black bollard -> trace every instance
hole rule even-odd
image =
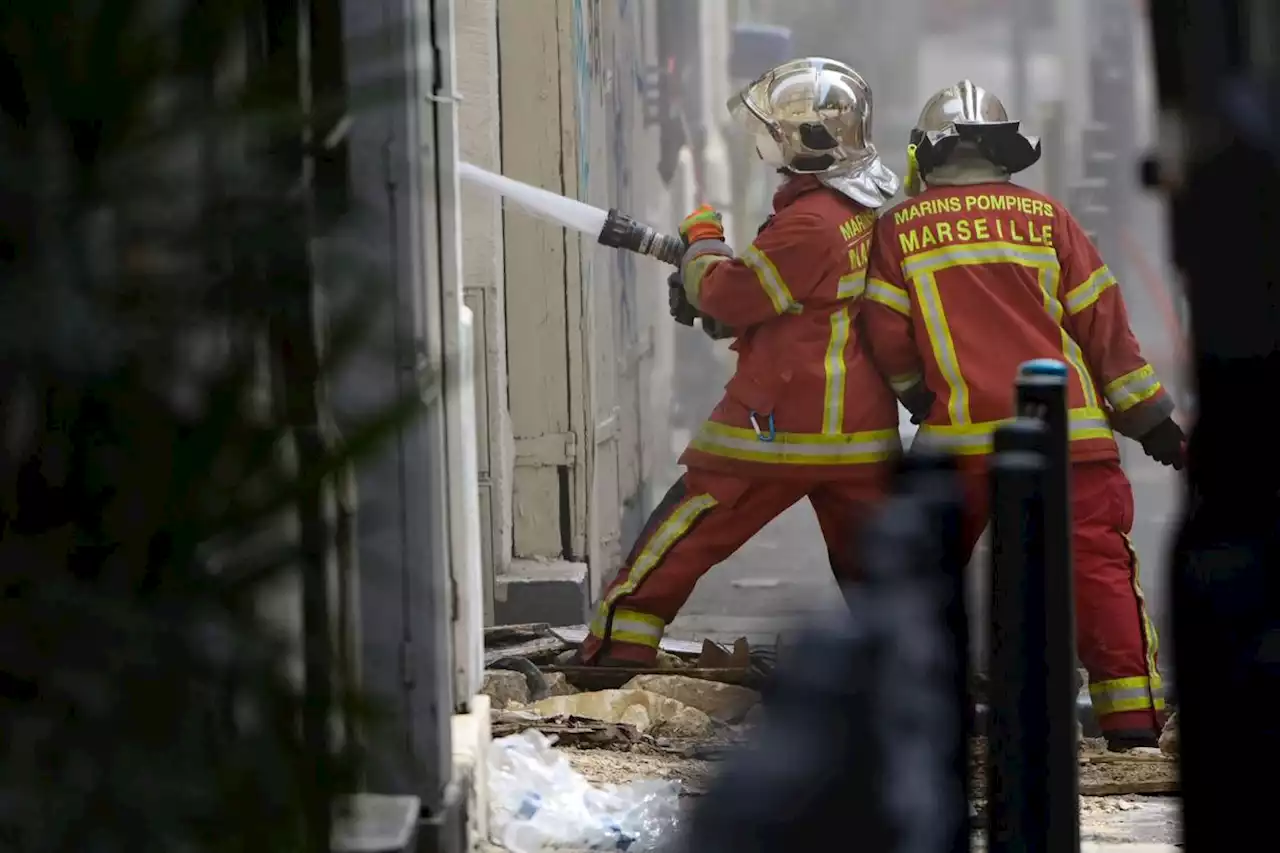
[[[1077,718],[1077,680],[1073,565],[1071,539],[1070,466],[1069,452],[1068,365],[1057,360],[1041,359],[1021,364],[1015,385],[1017,410],[1021,416],[1039,419],[1047,426],[1044,450],[1047,464],[1043,494],[1045,550],[1043,580],[1044,635],[1042,640],[1048,732],[1046,781],[1057,850],[1078,850],[1079,826]]]
[[[955,599],[963,567],[959,553],[960,488],[948,461],[926,456],[906,465],[894,489],[863,533],[861,550],[865,580],[847,589],[848,612],[804,635],[779,670],[764,719],[752,744],[729,755],[717,780],[694,809],[676,849],[688,853],[779,853],[794,849],[798,837],[854,840],[867,850],[965,853],[968,849],[967,776],[961,757],[965,750],[963,717],[965,648],[953,633]]]
[[[969,625],[965,597],[965,571],[968,555],[963,549],[961,509],[963,498],[953,458],[924,449],[903,459],[899,481],[901,490],[923,510],[931,535],[914,542],[915,558],[906,565],[914,577],[893,577],[894,568],[888,559],[868,560],[869,567],[890,568],[889,576],[872,579],[877,603],[874,609],[886,617],[882,635],[887,654],[880,658],[881,688],[874,694],[880,701],[880,719],[900,730],[885,739],[889,764],[887,778],[902,780],[918,778],[923,765],[918,756],[928,754],[937,793],[918,790],[914,814],[928,813],[930,801],[936,803],[937,849],[953,853],[967,853],[970,849],[969,794],[969,735],[973,729],[969,684]],[[902,546],[883,534],[883,522],[880,535],[868,542],[870,556],[878,548],[895,549]],[[918,612],[914,619],[903,619],[894,613]],[[924,656],[904,654],[909,649],[927,650]],[[898,849],[924,849],[918,844],[904,844]],[[917,673],[907,680],[902,677],[907,672]]]
[[[1046,632],[1046,556],[1045,493],[1048,470],[1048,427],[1039,419],[1019,418],[997,430],[991,465],[991,658],[990,665],[987,782],[988,789],[987,832],[989,853],[1078,853],[1078,812],[1074,802],[1069,810],[1054,804],[1049,782],[1052,750],[1048,689],[1049,679],[1044,652]]]

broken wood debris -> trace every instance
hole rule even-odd
[[[589,718],[572,715],[559,715],[551,717],[543,717],[527,712],[494,712],[492,723],[492,736],[496,738],[520,733],[530,729],[535,729],[550,737],[554,735],[558,746],[571,746],[579,748],[628,746],[643,742],[646,738],[634,726],[627,723],[611,723]]]
[[[1181,792],[1178,780],[1174,779],[1110,781],[1080,781],[1080,796],[1147,795],[1175,795]]]
[[[484,634],[484,666],[491,669],[493,663],[504,658],[522,658],[535,663],[549,662],[571,646],[555,635],[548,623],[529,623],[527,624],[497,626],[486,628]]]
[[[672,671],[650,668],[561,666],[543,666],[542,671],[550,673],[563,673],[569,682],[584,690],[599,690],[620,688],[634,677],[646,675],[669,675]],[[681,676],[731,684],[740,684],[749,680],[751,673],[746,669],[712,669],[689,667],[677,671]]]

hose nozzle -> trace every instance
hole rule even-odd
[[[600,244],[611,247],[625,249],[636,253],[650,256],[674,266],[679,266],[685,250],[684,242],[679,238],[661,233],[652,228],[637,221],[615,209],[610,209],[605,223],[598,238]]]

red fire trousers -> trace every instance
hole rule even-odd
[[[1165,703],[1157,663],[1158,638],[1147,615],[1139,581],[1138,559],[1129,537],[1133,524],[1134,500],[1129,481],[1118,461],[1075,462],[1071,467],[1072,537],[1078,655],[1089,675],[1091,700],[1103,734],[1158,732],[1162,729]],[[989,484],[984,461],[980,456],[961,459],[966,501],[964,533],[970,554],[986,526],[989,512]]]
[[[625,563],[605,591],[581,651],[583,661],[593,663],[605,658],[639,667],[653,664],[663,632],[690,596],[698,580],[714,566],[730,556],[776,516],[807,496],[816,514],[836,579],[844,583],[858,576],[856,532],[886,492],[889,465],[872,464],[855,479],[811,481],[792,479],[748,479],[700,469],[689,469],[667,493],[651,515]]]

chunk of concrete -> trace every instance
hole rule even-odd
[[[568,681],[564,673],[555,672],[553,673],[544,673],[544,677],[547,687],[549,697],[574,695],[580,692],[572,685]]]
[[[490,698],[495,708],[507,708],[509,704],[526,705],[530,699],[528,684],[524,675],[518,672],[503,670],[485,670],[481,692]]]
[[[1175,710],[1170,716],[1166,722],[1158,741],[1160,750],[1163,754],[1176,757],[1179,753],[1179,731],[1178,714]]]
[[[544,717],[571,715],[613,723],[625,723],[633,725],[639,732],[670,737],[694,738],[707,736],[714,732],[716,724],[704,712],[673,699],[643,690],[613,689],[566,696],[549,697],[533,704],[529,709]]]
[[[716,720],[726,723],[735,723],[743,720],[760,701],[760,693],[741,686],[674,674],[670,675],[647,674],[636,676],[626,683],[622,688],[644,690],[673,699],[701,711]]]

